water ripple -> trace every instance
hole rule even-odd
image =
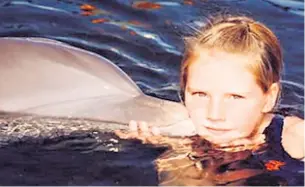
[[[53,7],[40,5],[32,3],[21,1],[11,1],[10,4],[13,5],[20,5],[27,6],[40,9],[42,10],[46,10],[51,11],[60,12],[64,13],[71,14],[70,12],[65,10]]]

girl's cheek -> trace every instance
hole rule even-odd
[[[192,121],[193,121],[194,125],[198,125],[202,124],[203,119],[204,120],[206,112],[207,106],[207,102],[204,100],[193,97],[189,95],[186,97],[185,104],[186,108]]]
[[[199,107],[197,108],[193,108],[189,110],[189,114],[191,119],[195,125],[200,125],[204,119],[205,115],[204,116],[205,112],[204,108],[199,108]]]
[[[205,108],[207,104],[207,101],[203,99],[199,99],[191,96],[188,96],[185,101],[186,107],[189,111],[197,110],[200,109],[198,110]]]

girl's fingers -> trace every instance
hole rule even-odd
[[[139,124],[139,127],[140,131],[144,132],[148,132],[149,130],[148,124],[146,122],[142,121],[141,121],[137,124]]]
[[[136,139],[140,140],[144,143],[155,143],[159,141],[159,139],[160,131],[158,127],[150,127],[148,123],[144,121],[137,121],[131,120],[128,125],[129,125],[129,132],[116,131],[115,133],[121,138],[124,139]]]
[[[132,120],[132,121],[129,122],[129,127],[130,131],[134,132],[137,131],[140,136],[140,134],[151,135],[160,135],[160,129],[157,127],[150,127],[148,123],[144,121],[141,121],[137,122]]]
[[[157,127],[151,127],[151,133],[156,136],[159,136],[160,134],[160,129]]]
[[[145,136],[143,137],[151,136],[150,128],[149,127],[147,123],[143,121],[141,121],[137,124],[139,124],[139,128],[140,132],[139,131],[140,136]]]
[[[131,120],[129,123],[129,127],[130,131],[138,131],[138,125],[136,121]]]

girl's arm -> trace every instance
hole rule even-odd
[[[293,116],[289,116],[284,119],[284,126],[282,136],[282,144],[286,152],[290,154],[290,156],[297,159],[302,159],[304,162],[304,155],[305,157],[304,150],[305,152],[304,139],[304,120],[300,118]]]

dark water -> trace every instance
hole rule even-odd
[[[196,28],[203,24],[207,15],[217,12],[235,12],[250,15],[269,26],[278,36],[283,46],[284,52],[285,67],[283,101],[283,106],[289,105],[296,109],[294,113],[303,117],[304,97],[304,5],[303,1],[231,0],[201,0],[185,1],[181,0],[163,1],[150,1],[157,3],[160,8],[152,9],[139,9],[132,5],[137,1],[127,0],[107,0],[103,1],[93,0],[43,0],[11,1],[1,0],[0,5],[0,36],[43,37],[59,40],[97,53],[109,59],[125,71],[137,84],[144,92],[150,95],[171,100],[178,100],[179,66],[182,58],[183,44],[182,37],[187,36],[193,33],[192,28]],[[157,185],[156,173],[153,168],[152,161],[163,151],[137,142],[119,140],[112,149],[106,147],[111,139],[117,141],[115,136],[111,134],[103,134],[93,135],[88,133],[76,136],[65,137],[55,140],[42,140],[38,143],[25,142],[4,147],[0,149],[1,171],[0,184],[5,185]],[[90,13],[84,13],[80,6],[87,3],[98,8]]]
[[[81,134],[55,140],[46,140],[40,143],[28,141],[27,143],[13,144],[0,149],[0,180],[1,185],[95,185],[153,185],[157,185],[157,174],[154,169],[152,162],[164,149],[152,149],[151,147],[132,141],[119,141],[120,145],[114,142],[111,134],[99,134],[98,136],[103,137],[103,141],[97,141],[95,136],[88,134]],[[116,149],[120,152],[113,151]],[[142,151],[134,151],[138,149]],[[111,145],[112,149],[108,147]]]

